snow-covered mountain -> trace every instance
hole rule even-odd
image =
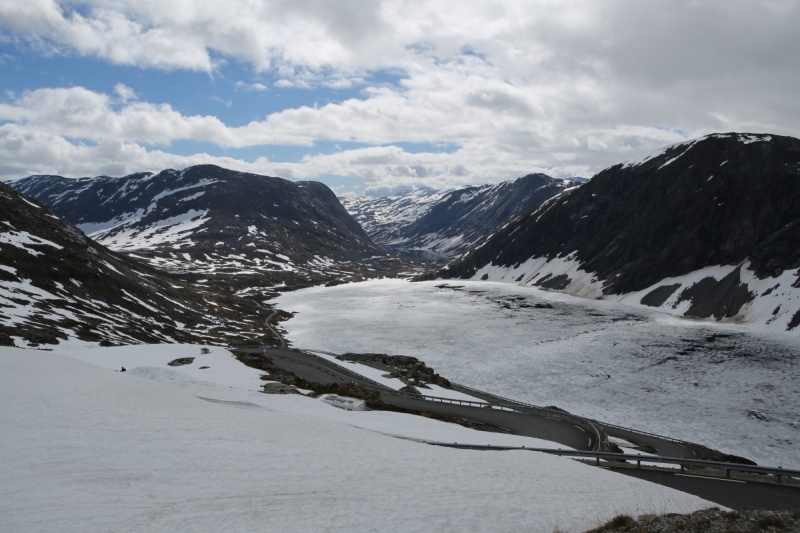
[[[343,205],[362,226],[374,242],[390,250],[406,255],[435,259],[450,257],[460,254],[476,241],[504,222],[538,205],[566,189],[578,185],[582,180],[558,180],[542,174],[532,174],[517,179],[489,185],[471,186],[440,192],[422,189],[395,196],[376,198],[371,197],[341,198]]]
[[[223,343],[234,342],[274,342],[256,303],[199,286],[192,286],[130,258],[119,255],[90,240],[80,231],[47,208],[40,205],[4,184],[0,184],[0,345],[23,345],[56,344],[71,337],[92,342],[128,343],[185,341]]]
[[[210,165],[199,165],[181,171],[165,170],[157,174],[141,173],[118,178],[105,177],[70,179],[57,176],[31,176],[12,183],[13,187],[50,207],[97,242],[117,251],[129,253],[167,271],[208,275],[258,275],[261,286],[298,283],[316,275],[347,272],[353,262],[387,254],[370,243],[369,237],[344,209],[330,189],[318,182],[291,182],[283,179],[237,172]]]
[[[445,193],[431,189],[416,189],[385,197],[362,196],[358,197],[339,197],[340,201],[346,209],[361,226],[374,242],[383,245],[396,242],[403,238],[404,230],[428,212],[434,205],[440,201]]]
[[[438,273],[438,277],[479,279],[534,285],[585,297],[613,299],[632,305],[657,308],[676,315],[753,323],[783,330],[800,331],[800,185],[800,140],[791,137],[731,133],[712,135],[668,147],[643,159],[619,164],[602,171],[580,188],[567,190],[537,208],[505,224],[473,247],[467,254]]]

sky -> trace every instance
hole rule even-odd
[[[36,174],[56,174],[71,177],[125,174],[206,163],[289,179],[323,181],[341,195],[380,195],[415,187],[445,188],[505,180],[540,171],[555,177],[590,176],[606,167],[671,144],[715,132],[745,132],[800,136],[800,0],[510,0],[217,0],[110,0],[104,1],[0,0],[0,181]]]

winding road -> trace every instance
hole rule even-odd
[[[323,384],[332,383],[353,383],[379,392],[381,400],[390,405],[403,409],[430,412],[446,416],[466,419],[472,422],[503,429],[513,434],[551,441],[578,450],[588,451],[599,449],[597,435],[583,424],[579,424],[559,413],[538,408],[541,412],[530,413],[531,406],[461,386],[453,386],[454,389],[489,402],[486,406],[460,404],[456,401],[434,401],[395,391],[354,372],[345,366],[303,351],[286,347],[252,347],[239,349],[251,354],[270,357],[276,366],[308,380]],[[504,406],[505,409],[490,408],[490,406]]]
[[[280,347],[244,348],[248,353],[269,355],[280,368],[296,374],[310,381],[321,383],[355,383],[361,386],[378,390],[383,401],[390,405],[405,409],[431,412],[447,416],[463,418],[474,422],[507,430],[513,434],[549,440],[582,451],[607,449],[603,444],[605,435],[644,445],[656,451],[656,455],[668,457],[695,459],[699,457],[698,448],[691,444],[666,437],[594,421],[572,415],[567,420],[560,413],[495,395],[452,382],[452,389],[495,405],[501,405],[514,410],[489,409],[479,406],[433,401],[400,393],[350,370],[346,367],[298,349],[289,348],[281,333],[269,323],[279,311],[273,309],[265,321],[266,326],[280,343]],[[379,364],[363,363],[390,372],[392,369]]]
[[[666,437],[607,424],[549,410],[498,396],[463,385],[451,383],[451,389],[489,403],[485,404],[443,398],[423,397],[394,390],[353,371],[346,366],[308,352],[288,347],[280,332],[269,323],[278,311],[272,311],[264,323],[281,343],[281,347],[239,347],[241,351],[270,358],[276,366],[308,380],[323,384],[335,383],[339,384],[350,383],[378,392],[382,401],[395,407],[421,412],[428,412],[459,418],[505,430],[513,434],[547,440],[584,452],[595,452],[604,448],[602,441],[606,435],[645,445],[657,451],[658,456],[682,459],[695,459],[699,456],[695,445]],[[654,469],[631,468],[612,459],[605,468],[681,490],[733,508],[748,506],[765,508],[786,507],[796,508],[800,502],[800,488],[768,483],[757,483],[693,475]],[[388,372],[393,370],[380,364],[363,363]],[[635,456],[620,456],[631,461]]]
[[[265,321],[265,325],[280,343],[280,347],[252,347],[241,349],[252,354],[261,354],[271,357],[276,365],[305,379],[319,383],[354,383],[360,386],[378,390],[382,401],[396,407],[410,410],[432,412],[441,415],[466,419],[472,422],[503,429],[513,434],[551,441],[579,450],[586,451],[603,449],[603,432],[610,436],[645,445],[657,451],[657,455],[694,459],[699,456],[691,444],[651,434],[604,424],[572,415],[566,420],[562,414],[453,383],[452,389],[495,405],[501,405],[512,409],[503,410],[443,401],[433,401],[407,394],[399,393],[350,370],[346,367],[304,351],[288,347],[281,333],[269,323],[279,311],[273,309]]]

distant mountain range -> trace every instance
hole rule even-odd
[[[729,133],[712,135],[668,147],[645,158],[609,167],[578,188],[569,189],[495,230],[461,257],[432,277],[504,281],[541,287],[586,297],[610,299],[636,306],[656,308],[677,315],[754,323],[779,329],[800,331],[800,212],[800,140],[783,136]]]
[[[800,140],[782,136],[732,133],[711,135],[669,147],[647,157],[612,166],[590,179],[560,180],[536,173],[508,182],[439,192],[420,190],[385,198],[338,199],[325,185],[236,172],[209,165],[125,176],[70,179],[57,176],[30,176],[10,185],[56,212],[51,212],[4,186],[5,218],[0,218],[3,255],[1,278],[9,283],[0,306],[0,342],[19,335],[24,322],[31,338],[69,329],[87,338],[179,339],[208,333],[206,316],[218,321],[225,313],[212,313],[189,284],[217,298],[230,298],[229,317],[254,315],[256,303],[240,303],[235,297],[266,294],[263,289],[301,287],[315,282],[332,284],[385,275],[410,275],[424,270],[422,259],[458,259],[428,278],[462,278],[519,283],[591,298],[603,298],[684,316],[761,324],[773,328],[800,331],[800,154]],[[124,329],[103,321],[106,300],[127,310]],[[35,309],[82,309],[101,318],[44,317]],[[141,279],[152,279],[149,296],[187,302],[185,310],[143,297]],[[160,328],[148,327],[158,309],[170,319]],[[29,284],[48,293],[34,302]],[[127,309],[133,300],[151,307]],[[93,243],[68,223],[86,232]]]
[[[113,252],[86,237],[83,233],[50,210],[0,182],[0,345],[34,346],[59,343],[70,338],[93,342],[129,344],[143,342],[269,343],[277,342],[263,323],[267,315],[254,301],[236,297],[199,284],[190,284],[138,261]]]
[[[517,179],[489,185],[471,186],[440,192],[423,189],[388,197],[364,197],[340,199],[347,210],[362,226],[375,243],[393,252],[408,256],[432,259],[440,259],[453,257],[463,252],[479,239],[506,221],[525,212],[567,189],[586,181],[580,178],[569,180],[554,179],[543,174],[531,174]]]
[[[249,278],[239,284],[255,286],[296,285],[317,278],[336,277],[345,278],[375,266],[369,260],[386,260],[387,253],[374,245],[364,231],[345,210],[329,188],[318,182],[293,182],[283,179],[233,171],[210,165],[198,165],[181,171],[165,170],[156,174],[140,173],[118,178],[106,177],[71,179],[58,176],[32,176],[10,183],[13,187],[49,207],[98,242],[115,251],[124,252],[149,262],[152,266],[174,273]],[[359,264],[367,259],[368,265]]]

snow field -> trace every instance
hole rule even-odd
[[[571,281],[561,292],[574,296],[592,299],[601,299],[620,303],[637,309],[654,310],[676,316],[683,316],[693,304],[691,300],[678,301],[684,291],[705,278],[720,280],[741,266],[740,282],[746,285],[749,291],[756,295],[754,299],[743,306],[735,317],[724,319],[725,323],[743,323],[754,329],[784,332],[800,309],[800,288],[793,286],[800,274],[800,269],[786,270],[777,276],[760,279],[749,268],[750,262],[746,261],[741,265],[716,265],[703,268],[678,277],[666,278],[641,291],[617,295],[603,295],[603,284],[594,273],[583,271],[574,254],[561,258],[532,257],[523,263],[509,267],[487,264],[480,268],[470,279],[474,281],[484,281],[510,283],[526,286],[532,286],[544,279],[564,275]],[[659,307],[650,307],[641,303],[642,298],[659,286],[680,285]],[[794,328],[793,334],[800,334],[800,328]]]
[[[124,367],[129,371],[137,367],[157,368],[176,372],[189,378],[194,381],[202,381],[225,387],[233,387],[251,391],[259,391],[265,382],[259,378],[265,372],[243,365],[225,348],[214,346],[202,346],[187,344],[161,344],[159,345],[133,345],[103,348],[98,346],[73,347],[66,349],[55,348],[54,352],[108,369],[119,370]],[[176,359],[194,357],[192,364],[171,367],[167,364]],[[209,350],[210,354],[201,354],[201,347]],[[200,369],[205,366],[210,368]]]
[[[204,397],[212,396],[225,401],[255,403],[272,410],[330,419],[357,427],[402,437],[437,442],[541,448],[564,447],[553,442],[525,437],[476,431],[454,424],[444,423],[418,416],[387,412],[348,413],[328,406],[317,400],[294,395],[265,395],[258,392],[266,381],[259,379],[264,372],[242,364],[226,349],[219,347],[208,347],[210,354],[200,355],[201,346],[182,344],[138,345],[103,348],[77,341],[55,348],[54,353],[97,365],[110,370],[119,370],[124,366],[129,374],[165,382],[186,389],[194,395]],[[171,367],[166,364],[176,358],[196,357],[191,364]],[[364,369],[379,373],[380,371],[358,364]],[[328,356],[337,363],[343,362]]]
[[[4,408],[0,413],[0,478],[4,496],[0,501],[0,529],[11,531],[281,531],[380,532],[407,531],[522,531],[586,530],[619,513],[690,512],[711,505],[696,497],[554,456],[522,451],[492,453],[441,448],[393,438],[321,418],[273,411],[255,401],[278,399],[221,386],[206,386],[205,398],[197,398],[189,377],[169,383],[144,379],[130,373],[119,373],[52,353],[2,347],[0,351],[0,391]],[[237,394],[238,400],[210,396],[211,390]],[[154,375],[175,372],[156,368]]]
[[[755,330],[749,327],[683,319],[646,309],[634,309],[615,302],[590,300],[508,283],[460,281],[411,283],[399,280],[379,280],[327,288],[311,288],[283,294],[276,300],[277,307],[297,314],[282,325],[295,347],[311,346],[332,352],[381,353],[415,356],[450,380],[510,398],[542,406],[552,405],[601,421],[695,442],[752,459],[762,465],[800,468],[797,450],[800,434],[796,413],[800,400],[800,343],[796,334]],[[534,308],[538,304],[549,304],[553,309]]]

